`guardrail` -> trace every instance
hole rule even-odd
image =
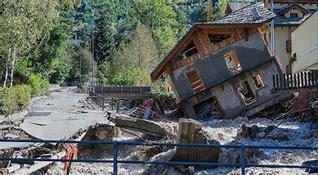
[[[274,168],[289,168],[312,169],[318,169],[318,166],[293,165],[263,164],[247,164],[245,154],[245,149],[276,149],[299,150],[299,149],[306,150],[318,150],[318,147],[308,147],[286,146],[267,146],[245,145],[223,145],[201,144],[183,144],[165,143],[145,142],[111,141],[73,141],[51,140],[27,140],[5,139],[0,139],[0,142],[4,142],[6,143],[10,142],[29,143],[49,143],[72,144],[95,144],[93,145],[103,144],[112,145],[112,149],[113,159],[84,159],[66,160],[60,159],[38,158],[13,158],[1,157],[0,161],[40,161],[63,162],[71,162],[94,163],[113,163],[113,174],[116,175],[118,174],[118,163],[129,164],[149,164],[166,165],[201,166],[220,167],[226,167],[241,168],[241,174],[245,175],[245,171],[247,167]],[[118,160],[118,145],[139,146],[137,145],[149,146],[172,147],[199,147],[222,148],[233,148],[240,149],[240,163],[220,163],[198,162],[187,162],[165,161],[158,161],[136,160]]]

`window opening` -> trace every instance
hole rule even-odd
[[[197,71],[198,70],[193,69],[192,71],[186,73],[187,78],[191,84],[192,88],[195,94],[196,93],[197,93],[205,89],[205,87],[202,80],[201,80],[200,76]]]
[[[182,52],[176,59],[176,62],[178,62],[184,59],[193,55],[197,54],[198,52],[197,48],[196,48],[194,43],[192,41]]]
[[[254,101],[255,99],[255,94],[254,96],[253,92],[250,87],[248,81],[245,80],[245,81],[240,82],[239,85],[238,91],[239,91],[245,103],[248,104]]]
[[[233,52],[231,52],[224,55],[225,62],[227,66],[228,69],[234,73],[237,73],[241,71],[242,69],[240,64],[235,53]]]
[[[223,41],[224,40],[225,40],[231,37],[231,35],[229,34],[211,34],[207,36],[209,37],[209,39],[212,44],[215,44]]]

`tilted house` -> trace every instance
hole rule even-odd
[[[171,51],[151,73],[151,77],[153,81],[158,80],[163,75],[169,82],[173,89],[184,112],[190,117],[198,116],[202,111],[203,106],[211,105],[211,110],[216,113],[221,113],[228,117],[233,117],[240,114],[251,115],[276,102],[279,94],[269,94],[272,87],[272,75],[281,73],[281,69],[276,61],[276,58],[270,55],[267,40],[268,22],[276,16],[265,8],[262,3],[257,3],[246,6],[241,9],[232,12],[220,19],[210,23],[199,23],[194,25],[182,38]]]

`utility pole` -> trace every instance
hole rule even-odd
[[[92,73],[91,78],[92,89],[94,92],[94,85],[95,87],[94,78],[94,63],[95,59],[94,48],[94,28],[95,30],[94,23],[94,9],[92,5],[92,21],[91,25],[92,29],[91,36],[91,51],[92,55],[91,66]]]

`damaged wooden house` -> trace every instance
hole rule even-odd
[[[234,117],[238,115],[252,115],[280,101],[283,95],[279,94],[271,94],[272,84],[272,75],[283,72],[275,57],[271,55],[268,40],[268,23],[276,16],[264,7],[263,3],[255,3],[231,12],[217,21],[212,22],[195,24],[181,39],[165,58],[156,67],[151,74],[152,82],[164,77],[169,83],[177,97],[178,101],[182,109],[188,117],[197,117],[208,111],[226,117]]]

